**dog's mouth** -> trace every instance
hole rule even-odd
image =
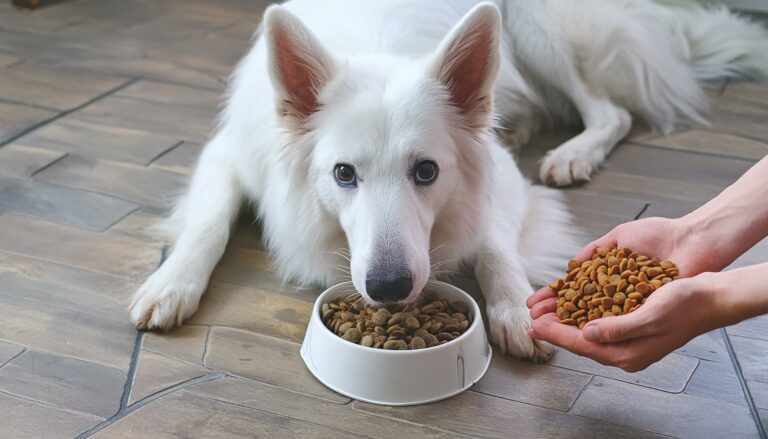
[[[423,290],[416,294],[403,300],[384,301],[374,300],[356,291],[345,298],[352,303],[366,304],[374,308],[386,308],[390,311],[404,311],[409,309],[418,308],[427,304],[436,299],[433,295]]]

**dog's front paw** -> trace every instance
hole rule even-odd
[[[553,353],[553,347],[548,343],[530,338],[528,331],[531,321],[528,311],[520,306],[502,302],[487,307],[487,312],[490,329],[491,341],[500,348],[502,352],[519,358],[537,361],[547,361]]]
[[[206,287],[205,281],[187,279],[182,275],[177,275],[170,270],[165,270],[161,267],[158,271],[148,278],[135,294],[129,308],[131,322],[140,330],[168,329],[180,325],[196,311],[201,297]]]
[[[588,181],[597,164],[594,159],[589,156],[571,148],[567,148],[559,147],[549,152],[545,157],[541,165],[539,175],[542,182],[551,186],[567,186],[580,181]]]

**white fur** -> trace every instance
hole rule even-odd
[[[548,357],[552,348],[526,336],[530,319],[523,303],[534,287],[556,276],[577,247],[561,196],[551,189],[530,184],[493,133],[495,119],[516,141],[523,142],[545,120],[582,121],[585,131],[549,153],[541,165],[541,179],[559,186],[586,179],[630,129],[633,113],[664,132],[684,121],[702,122],[706,103],[697,79],[739,75],[768,76],[768,42],[766,30],[719,9],[663,7],[647,0],[506,0],[494,5],[473,0],[415,1],[295,0],[266,11],[265,25],[233,76],[228,101],[216,133],[203,152],[189,190],[171,220],[179,237],[167,262],[139,289],[131,306],[131,320],[141,328],[168,328],[193,315],[214,267],[225,248],[233,221],[244,199],[254,202],[264,229],[264,237],[281,275],[300,284],[328,285],[350,276],[358,292],[366,296],[366,279],[373,268],[404,263],[414,282],[407,300],[414,300],[430,277],[471,263],[487,300],[491,339],[506,353],[537,360]],[[437,162],[441,173],[431,186],[416,186],[409,169],[425,158]],[[336,163],[353,163],[361,179],[356,188],[341,188],[332,177]]]

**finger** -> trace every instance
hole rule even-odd
[[[526,301],[526,306],[530,309],[537,303],[541,301],[552,297],[556,297],[556,294],[553,289],[548,286],[546,286],[533,293]]]
[[[584,339],[591,342],[612,343],[643,337],[654,335],[658,333],[657,328],[652,323],[651,308],[643,307],[632,313],[620,316],[606,317],[589,322],[583,329],[583,335]]]
[[[583,349],[583,343],[579,341],[581,338],[581,331],[574,326],[562,324],[559,319],[554,313],[550,313],[533,320],[531,327],[530,334],[533,338],[546,341],[552,344],[563,348],[580,355],[585,355],[586,353]]]
[[[531,308],[530,313],[532,319],[536,319],[545,314],[555,312],[557,305],[557,299],[553,297],[542,300],[537,303]]]
[[[555,314],[546,314],[532,322],[529,334],[532,338],[543,340],[579,355],[590,358],[604,365],[616,366],[630,354],[632,345],[635,341],[615,343],[598,343],[589,341],[583,338],[582,332],[573,326],[561,324]]]

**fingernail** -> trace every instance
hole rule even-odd
[[[599,341],[600,331],[596,324],[591,325],[587,325],[583,330],[582,334],[584,338],[590,341]]]

